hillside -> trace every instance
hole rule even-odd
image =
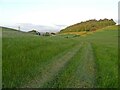
[[[0,26],[0,28],[1,28],[5,31],[12,31],[10,30],[15,31],[19,31],[16,29],[6,27]]]
[[[62,34],[60,35],[58,34],[55,36],[46,37],[42,36],[37,36],[35,35],[9,29],[2,28],[2,35],[3,33],[2,42],[2,84],[3,88],[117,88],[118,86],[118,35],[118,31],[117,26],[108,26],[108,27],[97,30],[96,32],[90,35],[86,35],[85,37],[74,37],[74,35],[66,35]]]
[[[2,38],[5,38],[3,37],[7,38],[12,37],[10,38],[15,38],[18,37],[16,38],[20,37],[22,38],[32,36],[34,35],[32,33],[20,31],[16,29],[5,27],[0,27],[2,31]]]
[[[91,31],[95,31],[99,29],[103,28],[107,26],[115,25],[116,24],[113,20],[113,19],[108,20],[110,19],[102,19],[98,20],[92,19],[93,20],[89,20],[84,22],[79,23],[69,26],[66,28],[60,31],[60,33],[73,32],[77,32],[88,31],[86,32]]]

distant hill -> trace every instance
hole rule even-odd
[[[24,36],[29,35],[36,35],[47,36],[56,35],[56,33],[52,32],[39,32],[36,30],[32,30],[27,32],[15,29],[7,27],[0,26],[0,30],[3,31],[1,32],[5,34],[2,36],[7,35],[18,36],[16,35],[21,36],[23,36],[26,35]]]
[[[15,31],[19,31],[16,29],[6,27],[0,26],[0,28],[4,29],[6,31],[12,31],[10,30]]]
[[[98,20],[92,19],[93,20],[89,20],[84,22],[79,23],[69,26],[66,28],[61,30],[60,33],[72,32],[76,32],[89,31],[96,31],[98,29],[104,28],[104,27],[113,25],[117,24],[112,20],[114,19],[102,19]]]
[[[18,29],[19,26],[20,28],[20,30],[23,31],[27,32],[28,31],[35,30],[39,32],[58,32],[63,28],[67,26],[65,25],[55,25],[51,26],[41,25],[37,25],[29,23],[15,23],[17,24],[5,25],[3,26],[16,29]]]

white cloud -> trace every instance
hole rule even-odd
[[[68,25],[76,23],[82,21],[90,19],[110,18],[117,19],[117,1],[111,0],[74,0],[2,0],[3,4],[1,4],[0,8],[0,12],[1,10],[2,14],[0,14],[0,20],[1,20],[0,24],[11,23],[31,23],[35,24],[48,25],[58,24]]]
[[[89,8],[58,8],[60,9],[47,10],[43,11],[45,10],[33,10],[32,12],[32,10],[25,12],[22,13],[18,15],[13,18],[13,21],[19,23],[29,23],[40,24],[45,25],[60,24],[65,24],[67,25],[75,23],[86,20],[90,19],[94,19],[95,17],[95,19],[106,18],[113,18],[117,17],[112,13],[114,12],[109,11],[105,12],[107,11],[101,10],[103,11],[92,8],[87,9]],[[115,11],[114,13],[116,13]]]

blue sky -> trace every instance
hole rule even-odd
[[[99,19],[108,18],[112,18],[115,20],[117,20],[118,16],[118,1],[120,0],[0,0],[0,12],[2,12],[0,15],[0,24],[2,25],[6,24],[21,23],[29,23],[43,25],[69,25],[80,22],[85,20],[92,19]]]

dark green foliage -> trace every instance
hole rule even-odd
[[[60,33],[65,32],[74,32],[87,31],[94,31],[98,29],[103,28],[107,26],[115,25],[116,24],[113,20],[113,19],[108,20],[110,19],[105,19],[101,20],[103,19],[97,20],[93,19],[91,20],[90,20],[83,22],[75,24],[64,29],[60,31]]]
[[[52,32],[51,35],[55,35],[57,34]]]

